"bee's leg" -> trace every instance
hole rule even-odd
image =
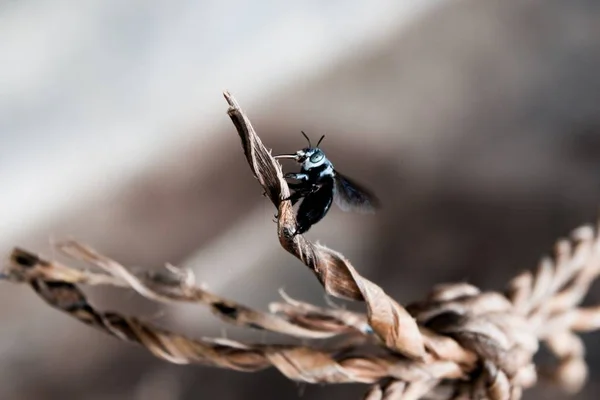
[[[316,190],[317,186],[308,183],[309,179],[308,175],[304,173],[286,173],[284,176],[285,179],[293,179],[301,182],[288,182],[288,187],[294,191],[291,195],[282,201],[290,200],[293,207],[298,201]],[[275,219],[278,219],[278,214],[275,214]]]
[[[297,201],[313,193],[319,189],[319,185],[301,184],[293,184],[292,188],[296,191],[284,200],[290,200],[293,206]]]
[[[288,183],[288,187],[296,191],[305,189],[307,188],[307,184],[298,182],[299,183]]]
[[[291,195],[283,199],[283,201],[287,201],[287,200],[291,201],[293,207],[300,199],[305,197],[314,191],[314,186],[307,187],[306,184],[294,183],[295,184],[290,184],[290,188],[295,190]],[[277,220],[279,216],[278,213],[273,216]]]
[[[292,236],[294,236],[302,234],[308,230],[310,226],[297,225],[295,230]]]
[[[292,202],[292,206],[293,205],[299,201],[301,199],[307,195],[311,191],[303,190],[298,190],[296,191],[288,197],[283,200],[289,200]]]
[[[287,198],[284,200],[289,200],[292,202],[292,206],[296,204],[299,200],[312,192],[312,189],[309,187],[307,188],[306,184],[298,183],[292,183],[289,187],[295,191]]]
[[[307,182],[309,179],[308,175],[304,173],[286,173],[284,176],[284,178],[289,179],[293,179],[305,182]]]
[[[288,187],[294,190],[294,193],[284,200],[290,200],[293,206],[302,198],[311,193],[315,191],[315,185],[309,184],[309,176],[304,173],[289,173],[285,174],[285,179],[293,179],[301,182],[288,182]]]

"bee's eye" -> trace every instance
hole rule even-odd
[[[322,160],[324,156],[324,155],[321,151],[317,152],[310,157],[310,161],[313,163],[316,163]]]

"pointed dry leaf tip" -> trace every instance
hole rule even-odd
[[[469,296],[474,296],[480,293],[480,290],[476,287],[470,284],[466,283],[454,283],[452,284],[440,284],[436,285],[430,293],[428,297],[428,301],[438,301],[436,302],[450,301],[462,297]]]
[[[180,282],[183,287],[192,287],[196,285],[196,278],[194,273],[191,268],[183,267],[176,266],[169,263],[166,263],[164,267],[169,272]]]
[[[289,197],[289,189],[287,184],[283,177],[283,173],[279,164],[272,156],[270,151],[265,147],[255,131],[250,121],[233,96],[225,91],[224,96],[230,106],[228,110],[228,114],[237,130],[241,140],[244,153],[252,171],[268,196],[276,207],[281,203],[282,199]]]
[[[11,260],[12,262],[24,267],[34,267],[36,266],[41,262],[38,256],[27,251],[19,248],[15,248],[11,255]]]

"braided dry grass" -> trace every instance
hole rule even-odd
[[[290,194],[279,165],[263,145],[247,118],[231,95],[224,93],[230,107],[228,112],[240,136],[245,154],[252,171],[278,210],[278,235],[281,245],[313,271],[329,295],[365,302],[366,313],[357,313],[338,308],[323,308],[292,299],[282,293],[284,302],[270,304],[270,312],[257,311],[197,287],[192,272],[171,266],[159,272],[132,271],[86,246],[74,241],[59,243],[57,249],[69,257],[92,264],[101,271],[82,270],[44,259],[23,249],[15,248],[1,277],[12,282],[29,284],[49,305],[118,338],[140,344],[156,356],[174,363],[194,363],[249,372],[275,367],[291,380],[313,383],[336,383],[357,382],[371,384],[365,399],[519,399],[523,390],[534,385],[542,374],[569,391],[577,391],[584,384],[587,374],[583,345],[576,333],[598,329],[600,325],[600,307],[582,308],[578,307],[600,271],[600,239],[597,228],[583,227],[573,233],[571,240],[562,240],[557,244],[554,258],[543,259],[535,271],[522,273],[511,281],[506,292],[483,292],[466,282],[436,286],[423,301],[402,307],[375,284],[361,276],[340,253],[309,241],[301,235],[294,236],[295,216],[290,202],[282,200]],[[191,339],[135,318],[112,312],[102,312],[91,305],[77,285],[110,285],[132,289],[146,298],[161,302],[193,302],[207,305],[215,315],[228,323],[304,339],[305,345],[271,345],[242,343],[226,339]],[[554,366],[536,368],[533,359],[541,343],[545,344],[558,360]]]

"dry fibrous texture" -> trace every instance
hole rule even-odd
[[[278,211],[277,230],[281,245],[314,273],[328,295],[365,303],[365,313],[334,307],[324,308],[293,299],[282,292],[283,301],[271,304],[268,312],[254,310],[197,286],[191,271],[169,266],[158,272],[132,270],[76,241],[58,243],[57,250],[71,258],[91,264],[96,270],[81,270],[18,248],[14,249],[1,277],[12,282],[29,284],[48,304],[83,322],[118,338],[140,344],[156,356],[174,363],[194,363],[249,372],[275,367],[289,379],[311,383],[334,383],[359,382],[371,385],[365,395],[365,399],[517,399],[543,375],[568,391],[577,391],[585,382],[587,374],[583,344],[577,333],[600,328],[600,306],[583,308],[579,306],[600,271],[600,236],[597,228],[587,226],[575,230],[570,239],[558,241],[553,257],[544,258],[535,271],[527,271],[514,278],[504,292],[483,292],[468,283],[445,284],[435,287],[423,300],[403,307],[377,285],[363,277],[342,254],[294,234],[296,219],[288,198],[289,190],[280,166],[260,140],[246,116],[231,95],[224,93],[230,106],[228,112],[240,136],[244,152],[253,173]],[[274,332],[301,339],[303,344],[293,345],[243,343],[223,338],[192,339],[134,317],[100,310],[91,304],[80,289],[79,285],[109,285],[130,289],[149,299],[159,302],[189,302],[207,305],[216,316],[229,323],[252,329]],[[557,358],[555,365],[536,367],[533,358],[541,345],[545,345]]]

